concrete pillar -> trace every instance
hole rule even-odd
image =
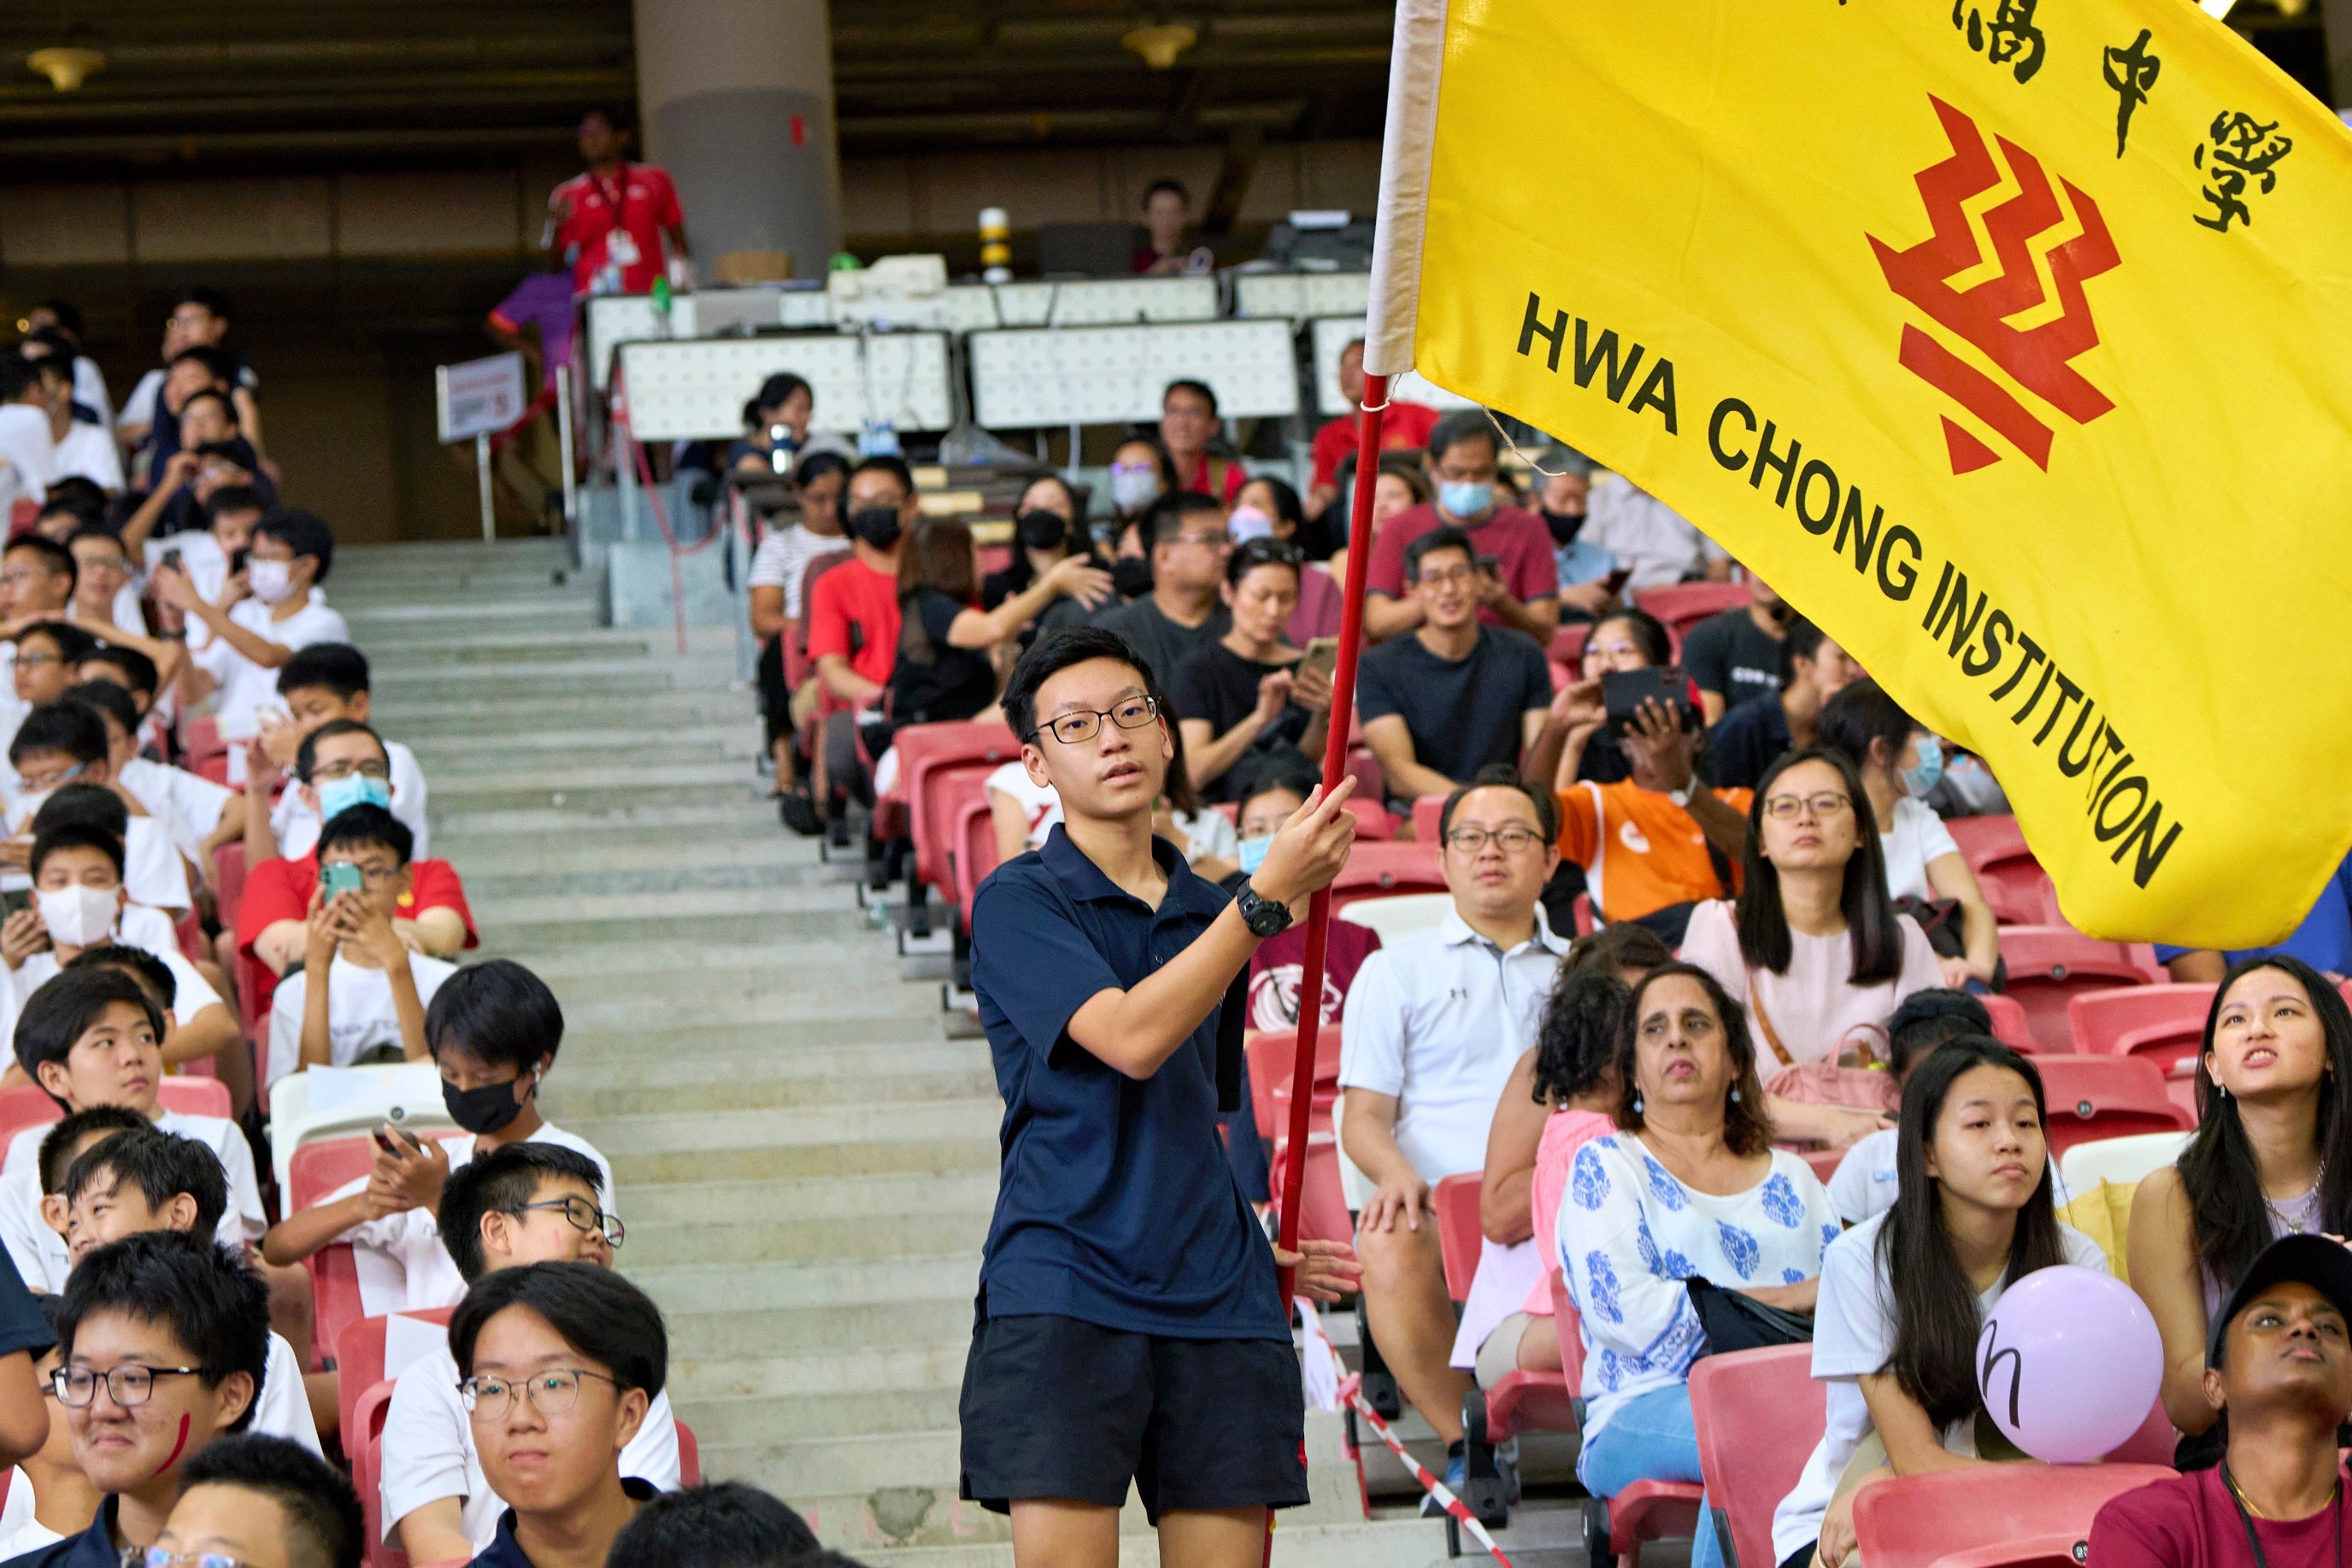
[[[2331,74],[2332,102],[2339,108],[2352,107],[2352,0],[2322,0],[2325,37]]]
[[[645,159],[668,170],[677,184],[700,277],[709,281],[717,257],[732,250],[789,250],[797,277],[822,277],[827,260],[841,246],[840,188],[827,0],[635,0],[635,56]]]

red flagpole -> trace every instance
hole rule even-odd
[[[1353,697],[1362,638],[1366,583],[1371,544],[1371,511],[1381,451],[1381,434],[1388,402],[1388,376],[1365,376],[1343,597],[1343,617],[1332,684],[1330,718],[1322,781],[1326,793],[1337,788],[1344,775],[1353,721]],[[1312,894],[1307,922],[1305,963],[1298,991],[1298,1019],[1278,1231],[1280,1246],[1286,1251],[1297,1250],[1305,1167],[1332,897],[1328,887]],[[1291,1300],[1292,1277],[1284,1270],[1280,1284],[1285,1303]]]

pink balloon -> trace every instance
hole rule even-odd
[[[2033,1272],[2007,1290],[1988,1316],[1976,1350],[1979,1391],[1989,1415],[2021,1450],[2048,1463],[2081,1463],[2098,1458],[2125,1444],[2148,1417],[2160,1387],[2164,1362],[2160,1334],[2147,1307],[2128,1286],[2104,1272],[2075,1266],[2055,1266]]]

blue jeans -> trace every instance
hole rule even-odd
[[[1688,1385],[1681,1383],[1638,1396],[1618,1410],[1598,1434],[1587,1438],[1579,1459],[1578,1474],[1588,1492],[1596,1497],[1612,1496],[1639,1479],[1699,1482],[1702,1477]],[[1693,1568],[1722,1568],[1723,1561],[1712,1518],[1702,1499],[1700,1521],[1690,1560]]]

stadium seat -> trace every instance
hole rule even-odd
[[[1581,1424],[1577,1387],[1559,1371],[1521,1369],[1509,1372],[1490,1388],[1473,1388],[1465,1395],[1461,1411],[1465,1446],[1466,1485],[1471,1496],[1465,1499],[1485,1521],[1508,1522],[1508,1492],[1499,1478],[1495,1448],[1529,1431],[1575,1432]],[[1565,1297],[1556,1268],[1547,1282],[1556,1302]]]
[[[1385,793],[1385,776],[1370,747],[1360,741],[1349,747],[1345,760],[1345,772],[1358,779],[1356,797],[1370,801],[1383,800]]]
[[[2193,1129],[2196,1122],[2168,1097],[2163,1075],[2147,1061],[2108,1056],[2042,1055],[2035,1062],[2044,1082],[2049,1147],[2062,1161],[2068,1150],[2095,1139]]]
[[[1778,1504],[1794,1488],[1825,1427],[1825,1385],[1811,1378],[1811,1345],[1794,1344],[1703,1357],[1691,1369],[1690,1396],[1705,1485],[1727,1563],[1772,1565],[1771,1523]],[[1769,1442],[1755,1440],[1761,1433],[1770,1433]]]
[[[1348,862],[1331,885],[1333,909],[1337,912],[1360,899],[1407,893],[1444,894],[1448,890],[1439,868],[1436,846],[1414,842],[1358,843],[1352,847]]]
[[[387,1367],[387,1343],[392,1317],[362,1317],[347,1324],[334,1342],[341,1432],[357,1432],[359,1398],[378,1383],[395,1377],[404,1367]],[[454,1308],[393,1314],[416,1322],[446,1326]]]
[[[1799,1155],[1813,1172],[1817,1178],[1826,1185],[1832,1177],[1843,1159],[1847,1151],[1843,1149],[1816,1149],[1801,1152]]]
[[[1609,1498],[1588,1498],[1583,1504],[1586,1549],[1591,1568],[1607,1568],[1617,1558],[1637,1551],[1642,1542],[1690,1537],[1696,1532],[1703,1488],[1696,1483],[1645,1480]],[[1564,1385],[1571,1393],[1580,1390],[1585,1356],[1580,1321],[1559,1269],[1551,1272],[1555,1328],[1561,1350]]]
[[[234,841],[220,846],[214,852],[212,872],[216,913],[224,929],[235,930],[247,871],[244,843]]]
[[[2205,1021],[2218,988],[2217,985],[2161,983],[2076,994],[2069,999],[2069,1019],[2074,1051],[2084,1054],[2107,1054],[2144,1058],[2168,1072],[2177,1062],[2201,1053]]]
[[[1269,1079],[1262,1101],[1258,1095],[1259,1082],[1254,1075],[1252,1082],[1254,1108],[1262,1102],[1274,1129],[1268,1135],[1279,1138],[1286,1132],[1290,1113],[1292,1076],[1296,1061],[1297,1037],[1295,1030],[1282,1030],[1244,1037],[1279,1042],[1260,1047],[1256,1060],[1263,1058]],[[1332,1127],[1332,1108],[1338,1098],[1342,1031],[1337,1022],[1318,1026],[1309,1116],[1310,1132],[1328,1134]]]
[[[2077,1565],[2095,1515],[2113,1497],[2173,1475],[2167,1467],[2130,1464],[2061,1467],[2027,1462],[1948,1469],[1878,1481],[1857,1493],[1854,1512],[1859,1553],[1870,1568],[1923,1568],[1965,1562],[1969,1568],[2039,1568],[2042,1563]]]
[[[1675,638],[1677,645],[1700,623],[1725,610],[1748,605],[1751,591],[1746,583],[1702,581],[1670,585],[1644,591],[1634,596],[1637,606],[1658,619]]]
[[[1299,1236],[1304,1239],[1331,1240],[1352,1245],[1355,1230],[1340,1182],[1334,1134],[1322,1132],[1310,1134],[1303,1172]],[[1285,1196],[1286,1141],[1276,1138],[1270,1176],[1270,1197],[1277,1214]]]
[[[2044,1049],[2032,1032],[2029,1018],[2022,1005],[2010,997],[1995,994],[1985,994],[1977,998],[1985,1007],[1992,1023],[1994,1039],[2029,1054]]]
[[[1484,1177],[1479,1174],[1465,1173],[1443,1178],[1434,1187],[1432,1199],[1449,1298],[1457,1303],[1465,1301],[1478,1266],[1484,1240],[1480,1220],[1480,1194]]]
[[[2051,880],[2031,851],[2013,815],[1954,818],[1945,823],[1997,917],[2003,924],[2047,925],[2063,924]]]
[[[37,1084],[18,1084],[0,1089],[0,1154],[4,1152],[18,1134],[27,1128],[50,1124],[63,1119],[64,1113],[54,1099]],[[185,1073],[165,1078],[158,1087],[158,1101],[163,1108],[183,1114],[230,1117],[234,1113],[227,1087],[215,1078]]]
[[[1944,824],[1971,871],[1980,873],[1986,865],[2019,856],[2030,858],[2032,854],[2014,815],[1977,815],[1947,819]]]
[[[1384,946],[1442,924],[1454,906],[1450,894],[1416,893],[1359,898],[1339,909],[1337,917],[1376,931]]]
[[[979,800],[966,802],[961,810],[950,849],[961,932],[969,932],[973,901],[980,884],[996,866],[998,852],[992,811],[983,793]]]
[[[1396,820],[1386,809],[1379,793],[1365,794],[1360,785],[1358,791],[1343,804],[1357,819],[1357,841],[1388,841],[1395,837]]]
[[[1572,905],[1574,930],[1570,933],[1571,938],[1591,935],[1599,928],[1600,922],[1590,893],[1582,893],[1578,894]]]
[[[1416,841],[1436,846],[1441,839],[1439,831],[1445,795],[1423,795],[1416,798],[1412,804],[1412,816]]]
[[[2176,1162],[2194,1134],[2184,1131],[2168,1131],[2100,1138],[2071,1145],[2058,1160],[2062,1180],[2068,1194],[2077,1196],[2093,1191],[2102,1180],[2122,1186],[2135,1185],[2153,1171]]]
[[[702,1480],[698,1454],[698,1443],[688,1423],[677,1418],[676,1425],[682,1488],[691,1488],[700,1485]]]
[[[1583,648],[1589,638],[1592,622],[1576,622],[1561,625],[1554,633],[1548,646],[1549,658],[1567,665],[1571,669],[1580,670]]]
[[[2074,1038],[2067,1005],[2076,994],[2158,981],[2164,977],[2154,963],[2151,949],[2091,938],[2065,925],[2004,925],[2000,932],[2000,949],[2007,967],[2006,996],[2023,1006],[2032,1031],[2045,1051],[2063,1052],[2073,1050]]]
[[[949,789],[958,772],[973,772],[982,779],[997,766],[1020,755],[1020,747],[1009,727],[1001,721],[910,725],[898,731],[893,742],[899,758],[899,792],[906,804],[908,834],[915,851],[909,893],[934,887],[951,899],[955,889],[945,852],[956,822]]]
[[[365,1568],[410,1568],[405,1554],[383,1541],[382,1498],[382,1436],[394,1384],[384,1379],[365,1389],[352,1405],[352,1414],[341,1434],[341,1444],[351,1461],[352,1484],[360,1498],[363,1519],[362,1545]]]

